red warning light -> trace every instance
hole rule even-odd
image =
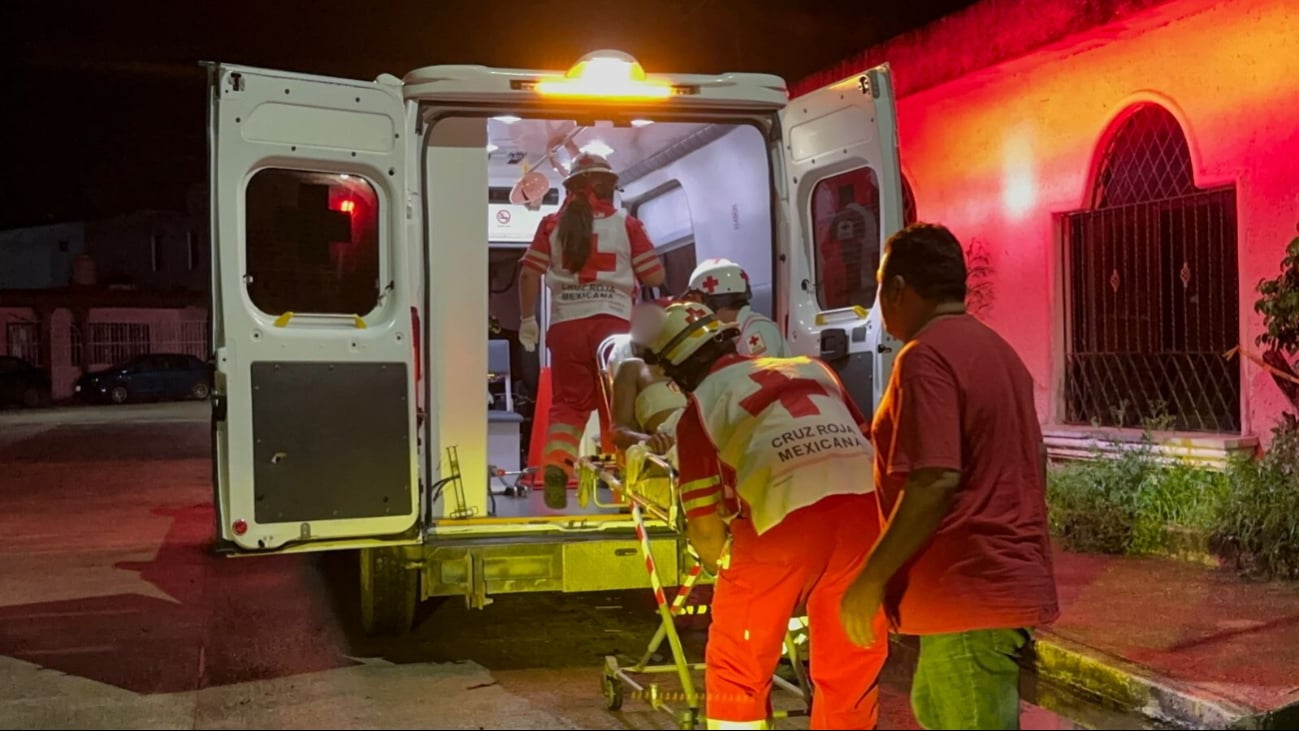
[[[235,534],[241,536],[245,534],[247,530],[247,523],[243,520],[236,520],[232,526]]]
[[[356,205],[355,201],[351,199],[343,200],[340,206],[340,211],[350,214],[354,212]]]

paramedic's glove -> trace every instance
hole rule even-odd
[[[539,337],[539,327],[535,317],[529,317],[522,320],[519,332],[519,342],[527,352],[535,352]]]

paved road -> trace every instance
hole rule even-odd
[[[428,607],[411,637],[377,642],[358,635],[354,554],[220,559],[208,553],[212,530],[207,412],[203,403],[0,412],[0,728],[548,728],[633,729],[676,728],[670,719],[631,700],[621,714],[605,712],[599,693],[600,662],[606,654],[638,654],[655,628],[649,591],[571,596],[506,596],[484,611],[467,611],[455,600]],[[888,685],[883,728],[913,727],[901,686]],[[1060,728],[1068,725],[1038,709],[1029,709],[1026,728]],[[697,651],[702,633],[689,638]]]

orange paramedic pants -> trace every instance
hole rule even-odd
[[[608,314],[588,318],[560,322],[550,326],[547,332],[547,344],[550,354],[552,400],[548,416],[549,424],[542,466],[558,466],[571,477],[575,467],[581,437],[591,414],[600,404],[601,394],[596,356],[598,345],[611,335],[630,332],[630,323],[626,320]]]
[[[879,535],[878,510],[875,495],[835,495],[792,513],[760,537],[746,517],[731,521],[732,543],[730,565],[721,571],[716,583],[712,605],[713,618],[706,651],[706,716],[710,721],[757,722],[769,718],[771,678],[781,657],[784,638],[797,608],[806,602],[810,651],[810,674],[814,690],[810,729],[875,729],[878,719],[878,678],[887,656],[888,628],[883,611],[875,618],[875,644],[868,648],[856,647],[844,633],[839,616],[840,601]]]

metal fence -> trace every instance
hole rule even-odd
[[[1064,222],[1067,307],[1066,415],[1070,422],[1136,428],[1160,421],[1159,428],[1203,432],[1236,433],[1240,431],[1240,366],[1223,355],[1237,344],[1239,335],[1236,200],[1234,187],[1203,191],[1193,188],[1186,140],[1169,113],[1149,104],[1128,117],[1107,148],[1095,193],[1096,209],[1067,215]]]
[[[75,327],[71,328],[71,361],[74,366],[84,367],[120,363],[136,356],[151,353],[172,353],[193,355],[206,360],[210,356],[209,334],[206,321],[159,320],[145,323],[133,322],[99,322],[87,323],[83,330]]]
[[[29,321],[9,322],[5,329],[6,353],[26,360],[39,367],[54,368],[70,367],[84,369],[116,364],[147,353],[171,353],[192,355],[205,360],[210,357],[210,333],[207,321],[159,319],[147,322],[90,322],[81,326],[52,327],[47,323]],[[45,352],[41,346],[45,338],[49,339],[49,363],[45,362]]]

